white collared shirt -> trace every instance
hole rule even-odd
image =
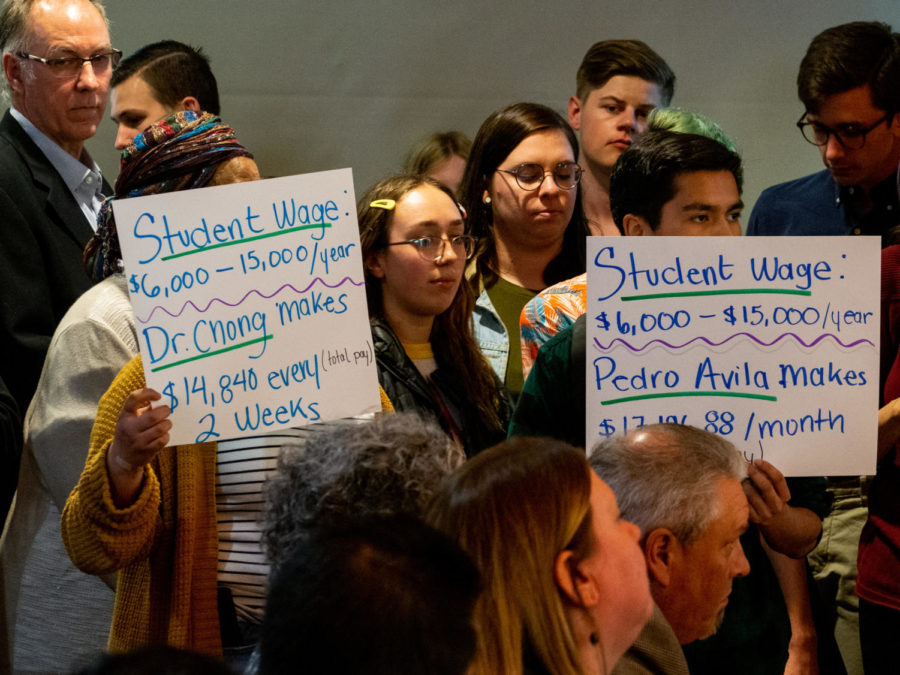
[[[22,127],[27,134],[43,153],[67,186],[85,217],[92,230],[97,231],[97,217],[104,198],[102,191],[102,178],[100,168],[85,149],[83,153],[84,160],[91,163],[91,169],[67,152],[42,132],[22,114],[14,108],[10,107],[10,114]]]

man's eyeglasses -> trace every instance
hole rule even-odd
[[[867,134],[882,123],[891,119],[895,113],[888,113],[876,122],[867,127],[854,123],[841,124],[835,130],[816,122],[808,121],[805,114],[798,120],[797,125],[806,140],[810,143],[817,146],[825,146],[828,142],[829,137],[833,135],[844,148],[857,150],[864,146]]]
[[[511,170],[496,169],[499,172],[513,175],[519,187],[524,190],[531,191],[538,189],[542,184],[547,174],[551,174],[556,185],[561,189],[570,190],[576,187],[582,177],[582,168],[575,162],[564,161],[557,163],[552,171],[546,171],[541,164],[529,162],[521,164]]]
[[[458,256],[463,256],[467,260],[471,258],[477,241],[476,237],[469,235],[458,235],[449,238],[445,237],[424,237],[402,241],[388,243],[384,246],[407,245],[413,245],[422,259],[429,261],[438,261],[443,257],[446,245],[450,245]]]
[[[51,73],[57,77],[63,79],[75,78],[81,73],[84,63],[90,63],[95,75],[104,75],[109,71],[117,68],[122,56],[122,51],[115,49],[84,58],[77,56],[54,58],[49,59],[19,51],[15,54],[20,58],[39,62],[47,66]]]

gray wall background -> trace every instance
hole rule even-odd
[[[139,2],[107,0],[113,44],[129,54],[148,42],[170,38],[201,47],[208,54],[219,83],[223,118],[235,128],[240,139],[255,155],[264,176],[278,176],[352,166],[357,196],[374,181],[398,170],[410,145],[433,130],[458,129],[472,136],[490,112],[515,101],[527,100],[545,103],[564,114],[580,60],[592,42],[612,38],[638,38],[648,43],[668,61],[678,77],[673,105],[695,109],[715,119],[736,142],[745,160],[745,222],[758,193],[769,185],[822,168],[817,150],[803,140],[793,124],[803,112],[794,87],[798,64],[811,38],[826,27],[854,20],[882,20],[900,29],[900,0],[753,0],[729,5],[712,0],[568,1],[564,2],[460,0],[454,2],[361,0],[299,3],[288,0],[211,0]],[[111,180],[119,172],[113,125],[107,118],[88,147]]]

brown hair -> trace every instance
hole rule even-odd
[[[476,135],[459,190],[461,202],[467,211],[472,232],[479,240],[475,253],[476,273],[469,281],[476,289],[482,280],[488,286],[495,278],[496,251],[492,224],[493,218],[492,207],[482,201],[483,193],[496,169],[523,140],[535,133],[546,130],[560,130],[566,137],[577,160],[579,152],[578,141],[572,128],[557,112],[543,105],[534,103],[516,103],[495,112],[484,121]],[[566,228],[561,252],[548,263],[543,273],[545,284],[550,285],[585,272],[587,224],[582,207],[581,190],[576,188],[575,204],[572,217]]]
[[[462,378],[468,399],[483,426],[488,429],[503,429],[498,412],[501,395],[496,377],[480,350],[474,338],[471,320],[474,304],[474,294],[469,285],[462,281],[448,309],[436,316],[429,339],[438,364],[453,367],[466,375]],[[364,263],[385,247],[394,211],[370,206],[373,201],[383,199],[398,201],[409,192],[426,185],[438,189],[451,199],[465,219],[465,215],[449,188],[429,177],[420,175],[399,175],[382,180],[368,190],[358,202],[358,217],[362,255]],[[381,283],[366,267],[365,276],[369,314],[373,317],[383,317],[383,303]]]
[[[486,589],[478,601],[473,615],[479,642],[474,663],[477,673],[521,674],[523,670],[523,650],[553,672],[565,675],[582,673],[573,632],[568,621],[563,599],[554,581],[554,566],[558,554],[571,549],[579,559],[588,555],[593,547],[590,501],[590,470],[583,451],[563,442],[546,438],[516,437],[478,454],[447,478],[426,512],[426,521],[454,538],[478,566]]]
[[[450,131],[446,132],[434,132],[420,141],[412,148],[404,163],[404,172],[411,174],[426,174],[438,163],[455,155],[467,161],[473,143],[464,133],[458,131]]]
[[[893,32],[891,26],[881,22],[852,22],[829,28],[819,34],[812,40],[800,65],[797,80],[799,98],[808,112],[817,112],[827,98],[863,86],[869,86],[874,107],[894,115],[900,110],[900,34]]]
[[[216,79],[211,70],[208,58],[202,50],[174,40],[164,40],[147,45],[124,59],[112,75],[109,87],[113,88],[135,76],[140,77],[150,88],[155,99],[162,105],[176,110],[185,97],[195,97],[203,111],[220,114],[220,102]]]
[[[645,43],[639,40],[607,40],[598,42],[591,46],[583,58],[576,76],[576,94],[583,104],[591,91],[601,87],[613,77],[619,75],[638,77],[646,81],[656,83],[660,88],[663,105],[668,106],[673,96],[676,76],[664,59]]]

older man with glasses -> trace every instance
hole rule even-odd
[[[817,147],[827,169],[815,174],[770,187],[762,193],[750,217],[748,235],[880,235],[884,247],[900,243],[900,209],[897,180],[900,147],[900,35],[882,22],[855,22],[828,28],[813,39],[800,66],[797,91],[806,111],[797,123],[806,141]],[[830,515],[825,519],[821,544],[808,556],[816,578],[828,602],[835,633],[849,675],[862,674],[863,666],[860,648],[859,597],[872,606],[900,618],[900,592],[896,565],[888,572],[893,595],[880,592],[878,574],[886,558],[896,562],[896,524],[886,528],[895,538],[887,537],[872,524],[864,540],[882,542],[881,547],[859,547],[859,584],[857,580],[857,545],[867,514],[868,477],[831,477],[829,488],[836,499]],[[875,662],[865,665],[865,672],[896,672],[896,663],[891,662],[885,670],[876,670]],[[879,618],[874,621],[890,632],[900,625],[899,618],[888,624]],[[881,464],[896,464],[893,449]],[[894,661],[893,644],[883,645]],[[895,355],[885,353],[882,360],[890,361]]]
[[[110,77],[122,54],[111,47],[104,7],[98,0],[5,0],[0,8],[0,45],[6,88],[11,106],[0,122],[0,336],[0,374],[23,416],[34,392],[50,339],[56,326],[72,302],[88,289],[91,282],[82,269],[82,252],[96,225],[96,217],[105,194],[112,192],[83,143],[94,135],[105,109]],[[20,447],[0,447],[0,473],[3,483],[0,492],[0,515],[4,517],[15,486]]]

